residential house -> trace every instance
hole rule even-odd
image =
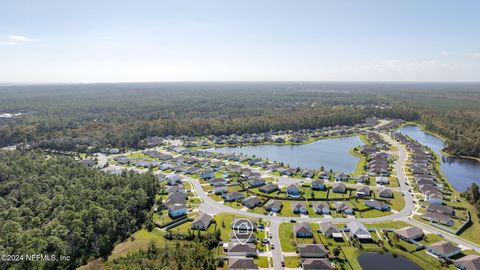
[[[187,213],[187,208],[185,204],[183,203],[176,203],[172,204],[167,204],[167,207],[170,217],[174,218],[188,214]]]
[[[330,270],[334,269],[334,268],[331,262],[327,259],[305,259],[301,261],[302,267],[302,269],[307,270]]]
[[[314,170],[306,169],[308,170],[303,170],[302,172],[302,176],[306,178],[312,178],[314,175]]]
[[[369,176],[367,175],[361,175],[357,177],[356,180],[359,183],[367,183],[369,180]]]
[[[256,237],[255,234],[251,233],[242,233],[242,231],[235,230],[231,230],[233,231],[230,234],[230,238],[231,242],[236,243],[253,243],[256,241]]]
[[[409,242],[413,240],[414,241],[423,238],[424,234],[423,230],[413,226],[408,226],[403,228],[395,230],[394,232],[399,238]]]
[[[320,230],[326,237],[337,238],[342,238],[342,234],[338,227],[330,222],[323,222],[321,223],[320,224]]]
[[[433,212],[447,215],[451,216],[455,216],[455,212],[453,208],[450,207],[445,205],[435,204],[429,204],[427,208],[428,213],[429,212]]]
[[[350,177],[348,174],[344,173],[337,173],[335,176],[335,180],[338,181],[347,181],[351,178]]]
[[[194,219],[191,225],[191,228],[195,230],[206,230],[210,225],[212,221],[212,216],[202,213]]]
[[[442,241],[435,243],[426,247],[426,251],[438,257],[443,258],[449,258],[460,253],[461,249],[453,244],[453,243],[446,241]]]
[[[244,222],[239,222],[239,219],[234,219],[231,224],[232,229],[237,230],[256,230],[257,224],[255,221],[251,220],[248,221],[251,221],[246,223]],[[240,220],[242,221],[245,219],[243,218]],[[250,226],[253,226],[253,228],[248,227]]]
[[[265,181],[263,178],[255,178],[253,179],[249,179],[248,182],[251,187],[259,187],[264,186],[266,182]]]
[[[480,270],[480,256],[471,254],[462,257],[456,260],[454,260],[454,263],[457,268],[461,270]]]
[[[308,213],[308,211],[305,202],[292,202],[291,206],[292,208],[293,213],[298,214],[304,214],[304,215]]]
[[[320,214],[329,214],[330,212],[330,208],[327,202],[322,202],[314,201],[313,203],[312,201],[312,206],[315,212],[315,213]]]
[[[371,237],[370,233],[362,223],[356,222],[351,222],[347,223],[347,228],[349,231],[351,235],[351,237],[354,237],[360,240],[369,240],[372,238]]]
[[[173,174],[169,174],[171,175],[166,176],[167,185],[172,185],[170,186],[175,185],[181,183],[181,177],[179,175]]]
[[[379,197],[388,198],[393,198],[393,193],[391,189],[383,187],[379,187],[377,190],[378,194]]]
[[[226,202],[230,202],[242,199],[244,198],[244,195],[240,192],[236,191],[231,192],[227,193],[222,196]]]
[[[346,191],[346,185],[342,183],[334,183],[332,188],[332,192],[337,193],[345,193]]]
[[[225,184],[221,185],[223,184],[219,184],[215,186],[214,186],[213,190],[214,194],[223,194],[227,192],[228,191],[228,187]]]
[[[229,182],[225,179],[223,178],[214,178],[209,181],[209,184],[212,186],[218,186],[225,185]]]
[[[319,178],[325,180],[329,178],[329,173],[328,173],[324,171],[320,173]]]
[[[313,190],[324,190],[325,188],[325,181],[322,179],[318,179],[320,180],[316,180],[312,181],[311,186]]]
[[[249,257],[253,257],[257,256],[257,252],[256,245],[252,243],[244,243],[246,244],[240,243],[229,243],[228,245],[227,252],[228,256],[236,256]]]
[[[287,194],[292,197],[300,197],[301,193],[301,191],[300,187],[296,184],[292,184],[288,186],[286,192],[287,190]]]
[[[352,213],[353,215],[353,210],[346,202],[342,202],[341,201],[337,202],[334,202],[334,206],[335,206],[337,212],[339,212],[351,215]]]
[[[277,191],[279,189],[278,185],[276,185],[271,183],[266,185],[265,185],[259,188],[259,191],[265,193],[271,193]]]
[[[211,170],[207,170],[209,171],[205,171],[201,172],[201,176],[199,176],[203,179],[208,180],[206,179],[211,179],[215,178],[215,171]]]
[[[390,210],[390,206],[387,204],[381,201],[375,200],[376,199],[371,199],[369,200],[365,200],[364,204],[369,207],[373,208],[380,211],[388,211]]]
[[[358,188],[356,192],[356,197],[361,198],[370,196],[371,191],[369,187],[367,186],[362,186]]]
[[[297,246],[300,257],[305,258],[320,258],[327,257],[328,253],[329,253],[327,249],[321,244],[298,244],[298,246]]]
[[[251,197],[246,198],[242,200],[242,204],[246,207],[251,209],[254,208],[262,203],[262,202],[259,198],[255,196],[251,196]]]
[[[305,238],[309,238],[313,237],[312,229],[311,228],[310,224],[309,224],[305,222],[301,222],[303,223],[298,223],[294,225],[294,232],[296,237]]]
[[[450,217],[450,216],[447,215],[434,212],[428,212],[428,211],[421,216],[422,219],[427,220],[433,223],[437,223],[442,224],[448,226],[452,226],[454,222],[453,221]]]
[[[279,200],[269,200],[264,206],[264,208],[268,211],[277,213],[281,211],[282,206],[282,202]]]
[[[388,185],[389,183],[389,179],[388,177],[380,176],[379,177],[375,177],[375,180],[376,184],[383,185]]]
[[[228,261],[228,269],[233,270],[258,270],[258,267],[254,260],[251,258],[229,258]]]

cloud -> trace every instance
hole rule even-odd
[[[12,46],[17,44],[17,42],[11,41],[0,41],[0,45],[8,46]]]
[[[8,39],[12,41],[25,42],[32,42],[36,40],[23,36],[19,35],[11,35],[7,37],[9,38]]]
[[[480,57],[480,52],[476,52],[468,54],[471,58],[472,57],[476,58]]]
[[[452,52],[448,51],[444,51],[440,54],[443,56],[449,56],[453,54]]]
[[[37,41],[34,39],[19,35],[10,35],[8,36],[2,40],[0,40],[0,47],[1,45],[12,46],[17,45],[21,43],[33,42]]]

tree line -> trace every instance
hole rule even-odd
[[[42,254],[59,257],[62,255],[69,256],[71,260],[33,262],[27,261],[15,262],[1,261],[2,268],[14,267],[18,269],[73,269],[91,259],[108,255],[115,243],[122,241],[141,226],[153,204],[157,186],[153,175],[130,172],[119,175],[111,175],[79,164],[71,158],[47,155],[39,151],[22,152],[18,151],[0,151],[0,254]]]

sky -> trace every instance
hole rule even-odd
[[[352,1],[334,0],[330,1],[316,0],[200,0],[147,1],[143,0],[86,0],[78,1],[30,0],[0,0],[0,83],[52,83],[131,82],[154,81],[480,81],[480,1],[422,0],[361,0]]]

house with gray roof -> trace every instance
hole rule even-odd
[[[372,238],[371,237],[370,233],[362,223],[356,222],[351,222],[347,223],[347,228],[349,231],[351,235],[351,237],[354,237],[360,240],[369,240]]]
[[[276,185],[271,183],[266,185],[265,185],[259,188],[259,191],[265,193],[271,193],[278,190],[279,189],[278,185]]]
[[[303,223],[298,223],[294,225],[294,232],[296,237],[305,238],[309,238],[313,237],[312,229],[311,228],[310,224],[309,224],[305,222],[301,222]]]
[[[480,256],[471,254],[460,258],[454,261],[455,266],[461,270],[480,270]]]
[[[342,234],[339,228],[334,224],[330,222],[321,222],[320,225],[320,230],[325,236],[329,237],[338,238],[342,238]]]
[[[394,232],[399,238],[404,240],[407,241],[417,240],[423,238],[424,234],[423,230],[413,226],[408,226],[403,228],[395,230]]]
[[[262,202],[258,197],[254,196],[251,196],[242,200],[242,204],[246,207],[251,209],[254,208],[262,203]]]
[[[315,212],[315,213],[320,214],[329,214],[330,212],[330,207],[328,203],[326,202],[318,201],[314,201],[313,203],[312,201],[312,206]]]
[[[305,259],[301,262],[303,270],[329,270],[334,269],[334,268],[331,262],[327,259]]]
[[[391,189],[383,187],[379,187],[377,190],[378,194],[379,197],[388,198],[393,198],[393,193]]]
[[[213,217],[207,214],[202,213],[194,219],[191,225],[191,228],[195,230],[206,230],[210,225],[212,221]]]
[[[305,258],[320,258],[327,257],[328,253],[329,253],[327,249],[321,244],[298,244],[297,247],[300,257]]]
[[[230,202],[242,199],[244,198],[244,195],[240,192],[236,191],[231,192],[227,193],[222,196],[226,202]]]
[[[269,200],[264,206],[264,208],[268,211],[277,213],[281,211],[282,206],[282,202],[279,200]]]
[[[381,201],[380,201],[373,199],[369,199],[371,200],[365,200],[364,203],[367,206],[375,209],[381,211],[388,211],[390,210],[390,206],[387,204]]]
[[[345,193],[346,191],[346,185],[342,183],[334,183],[332,188],[332,192],[337,193]]]
[[[256,245],[252,243],[244,243],[246,244],[238,243],[229,243],[228,245],[227,252],[228,256],[236,256],[249,257],[253,257],[257,255],[257,252]]]
[[[440,242],[432,244],[432,245],[426,247],[426,251],[438,257],[443,258],[449,258],[461,252],[461,249],[453,244],[453,243],[446,241],[440,241]]]

